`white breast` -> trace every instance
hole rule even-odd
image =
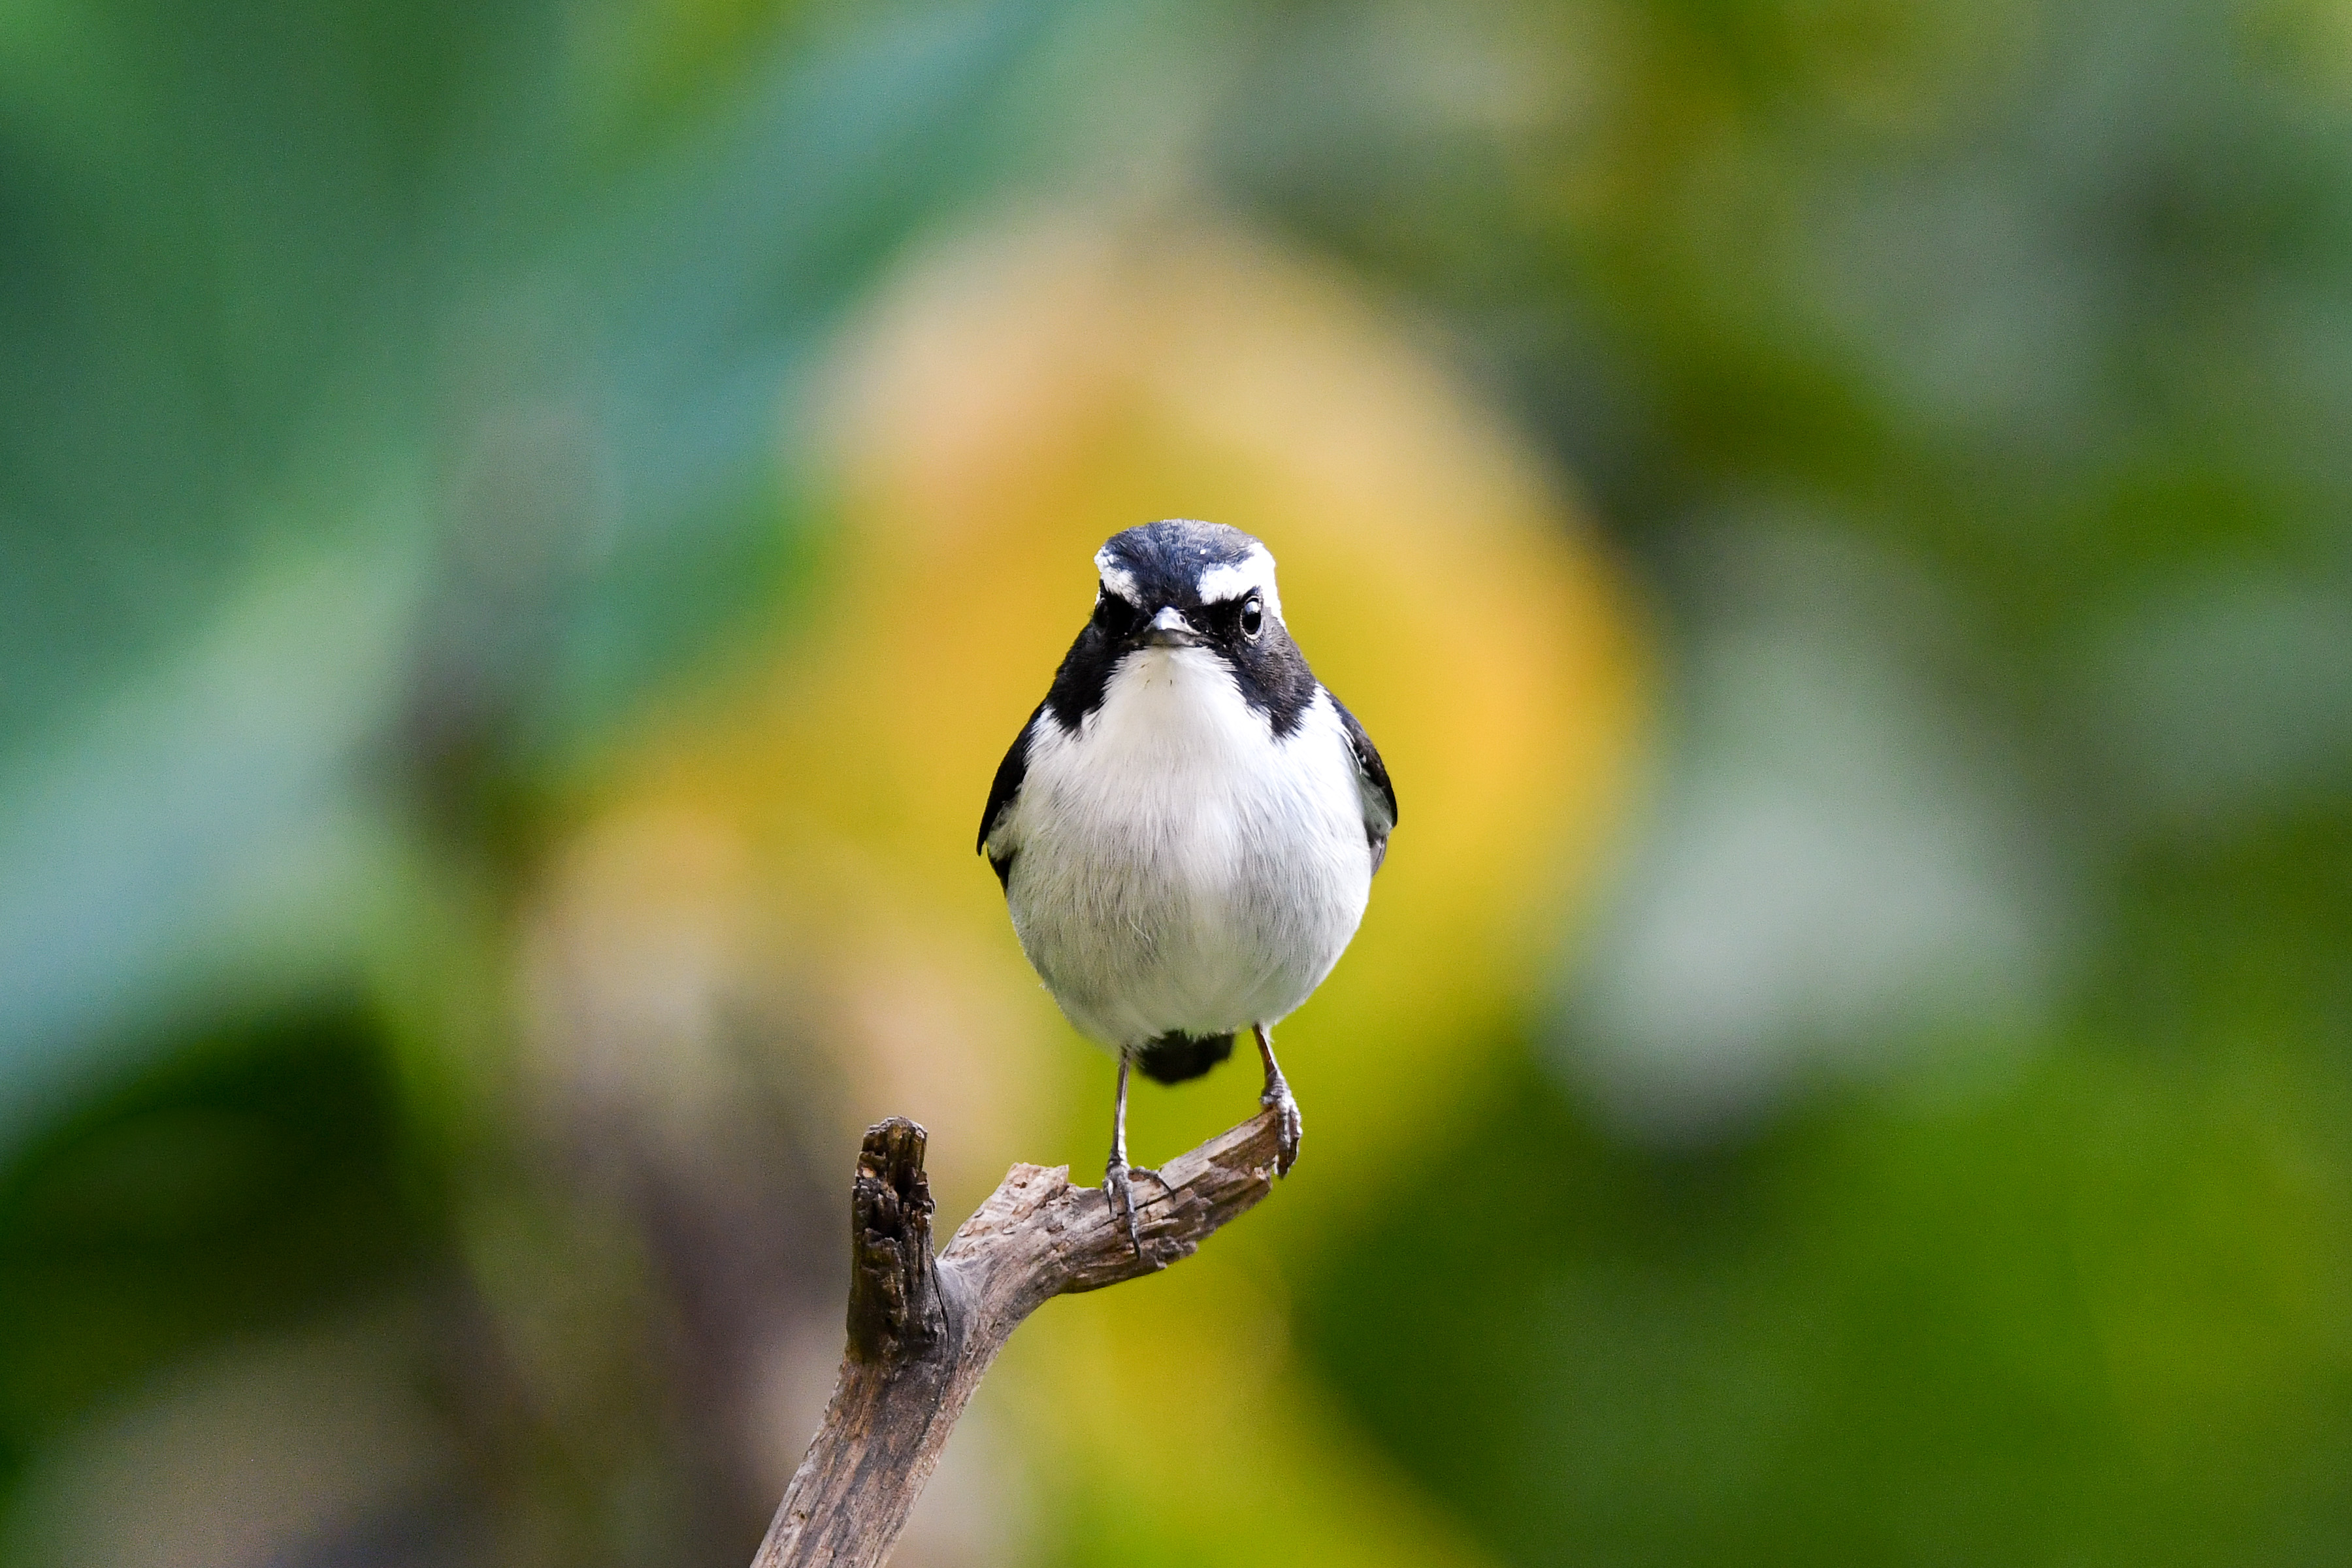
[[[1276,1022],[1299,1005],[1328,973],[1358,927],[1372,869],[1352,760],[1334,706],[1320,689],[1292,735],[1276,742],[1265,716],[1249,709],[1223,662],[1202,648],[1152,648],[1127,657],[1110,680],[1102,705],[1072,733],[1045,710],[1033,731],[1023,787],[991,844],[1015,852],[1006,896],[1024,950],[1074,1026],[1108,1046],[1134,1046],[1172,1032],[1211,1036]]]

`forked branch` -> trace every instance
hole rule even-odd
[[[1013,1330],[1044,1302],[1059,1294],[1096,1289],[1165,1268],[1267,1194],[1275,1176],[1280,1116],[1270,1110],[1170,1162],[1159,1174],[1134,1173],[1140,1257],[1099,1188],[1071,1186],[1067,1169],[1017,1164],[936,1258],[931,1253],[932,1205],[923,1167],[926,1134],[915,1122],[894,1117],[867,1131],[852,1195],[853,1261],[846,1351],[824,1424],[793,1479],[752,1568],[868,1568],[884,1563],[964,1405]]]

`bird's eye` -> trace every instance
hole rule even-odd
[[[1254,638],[1259,635],[1263,625],[1263,608],[1261,600],[1256,595],[1253,595],[1244,601],[1239,615],[1239,626],[1244,636]]]
[[[1114,637],[1124,636],[1130,626],[1134,614],[1132,607],[1120,596],[1102,588],[1098,593],[1093,617],[1094,624],[1104,632]]]

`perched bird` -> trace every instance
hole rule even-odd
[[[1281,1110],[1279,1174],[1294,1163],[1303,1129],[1297,1104],[1277,1065],[1270,1031],[1317,989],[1355,933],[1397,817],[1397,802],[1381,758],[1361,725],[1316,678],[1286,628],[1273,557],[1256,539],[1227,526],[1170,519],[1118,532],[1094,557],[1100,581],[1092,614],[996,773],[981,825],[978,846],[999,877],[1024,951],[1072,1025],[1116,1052],[1120,1065],[1105,1192],[1139,1252],[1124,1124],[1130,1067],[1166,1085],[1198,1078],[1229,1057],[1238,1030],[1254,1030],[1265,1074],[1262,1103]]]

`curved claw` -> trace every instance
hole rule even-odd
[[[1123,1218],[1128,1236],[1138,1258],[1143,1257],[1136,1209],[1130,1187],[1129,1168],[1124,1162],[1114,1160],[1107,1165],[1105,1173],[1106,1199],[1114,1216]]]
[[[1286,1082],[1278,1078],[1261,1096],[1261,1106],[1278,1110],[1279,1118],[1276,1176],[1286,1176],[1296,1162],[1303,1136],[1303,1121],[1299,1109]]]

